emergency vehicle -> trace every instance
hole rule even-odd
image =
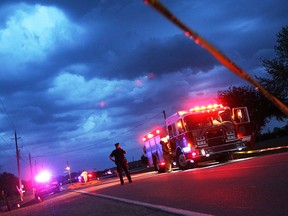
[[[249,128],[250,120],[246,106],[231,109],[227,106],[219,104],[207,105],[209,106],[194,107],[187,111],[180,111],[165,119],[165,127],[154,130],[143,137],[144,145],[144,156],[148,157],[149,166],[154,165],[156,170],[163,173],[165,165],[160,140],[169,140],[174,161],[180,169],[186,169],[192,166],[196,167],[199,162],[214,160],[220,162],[224,162],[229,160],[232,152],[240,151],[246,147],[247,142],[249,142],[251,138],[251,131],[244,129]]]
[[[44,197],[49,195],[52,194],[60,192],[60,186],[57,180],[53,177],[49,171],[44,170],[42,171],[36,175],[35,180],[34,195],[36,200],[41,201],[42,201]]]
[[[166,138],[167,134],[164,126],[160,128],[155,130],[147,134],[143,137],[144,145],[143,149],[144,155],[148,160],[148,165],[150,166],[154,166],[155,170],[159,172],[159,173],[164,172],[165,172],[165,164],[163,155],[162,146],[160,143],[161,139],[166,141]]]

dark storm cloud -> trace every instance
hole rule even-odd
[[[276,42],[270,39],[275,37],[276,34],[279,30],[279,23],[285,24],[288,21],[285,21],[287,14],[287,1],[281,0],[276,2],[270,1],[264,1],[260,5],[258,1],[251,1],[248,3],[245,1],[225,1],[221,2],[201,1],[187,3],[186,8],[182,8],[182,12],[174,10],[176,15],[180,17],[184,23],[203,36],[217,48],[239,64],[249,70],[256,66],[255,61],[260,61],[260,58],[254,59],[260,49],[265,50],[267,58],[271,58],[273,53],[271,49]],[[275,5],[284,5],[280,8],[275,7]],[[247,59],[251,59],[251,62],[247,62]],[[246,62],[242,61],[244,56]],[[173,11],[173,7],[169,8]]]
[[[0,98],[7,109],[16,128],[11,127],[4,112],[0,112],[0,135],[3,140],[11,142],[11,136],[15,128],[22,138],[20,142],[23,147],[21,153],[26,154],[31,153],[38,161],[59,168],[58,172],[62,173],[68,157],[75,169],[103,169],[112,166],[107,156],[114,147],[113,143],[120,142],[136,160],[140,158],[142,151],[141,136],[155,126],[163,123],[163,109],[169,115],[181,110],[213,102],[218,90],[245,83],[215,60],[209,53],[184,35],[183,32],[141,0],[105,0],[97,1],[35,0],[17,1],[3,0],[0,4]],[[212,1],[208,0],[194,1],[163,1],[162,1],[176,16],[251,74],[261,73],[261,58],[273,57],[276,34],[287,21],[287,2],[283,0],[271,1]],[[3,160],[10,160],[6,151],[0,153]],[[5,165],[4,170],[16,170]],[[83,160],[84,155],[87,161]]]
[[[187,38],[181,35],[166,39],[152,38],[142,43],[130,53],[122,58],[119,59],[111,70],[114,76],[118,76],[124,78],[134,78],[140,75],[147,74],[151,72],[159,74],[165,73],[169,73],[182,70],[187,68],[191,68],[196,74],[199,70],[205,72],[213,68],[216,62],[211,56],[204,51],[201,47],[194,45],[194,43]]]
[[[53,67],[49,64],[44,62],[45,63],[38,64],[40,63],[31,63],[24,67],[25,68],[17,69],[17,73],[22,74],[24,75],[22,76],[15,76],[11,75],[11,76],[2,77],[0,81],[0,84],[3,88],[7,94],[12,93],[22,92],[26,92],[35,91],[32,89],[37,89],[37,91],[42,91],[52,84],[50,79],[52,75],[58,72],[56,70],[55,72],[55,67]],[[14,71],[9,71],[9,70],[5,72],[12,74],[16,72]],[[30,75],[33,74],[32,76]]]

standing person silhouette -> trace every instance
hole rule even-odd
[[[130,184],[131,182],[132,184],[132,180],[130,174],[128,170],[128,163],[126,158],[125,157],[126,151],[121,148],[119,143],[116,143],[115,146],[116,149],[111,152],[110,157],[109,157],[111,161],[115,162],[115,163],[117,167],[117,172],[118,172],[121,184],[122,186],[124,183],[124,182],[122,173],[123,169]]]
[[[173,155],[172,157],[172,152],[169,141],[165,142],[162,140],[161,139],[160,143],[162,146],[163,155],[165,163],[165,168],[166,172],[171,173],[172,171],[172,161]]]

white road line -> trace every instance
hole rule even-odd
[[[169,207],[160,205],[158,205],[147,203],[131,200],[117,197],[105,195],[103,194],[97,194],[89,192],[82,190],[78,190],[73,192],[77,192],[91,195],[98,197],[114,200],[130,204],[137,205],[153,209],[159,210],[170,213],[177,214],[185,216],[213,216],[208,214],[197,212],[186,210]]]

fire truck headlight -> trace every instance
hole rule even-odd
[[[205,150],[203,149],[201,149],[201,152],[202,156],[205,156],[206,154]]]
[[[184,153],[188,153],[191,152],[191,147],[189,146],[183,148]]]
[[[240,151],[246,146],[242,143],[237,145],[237,150]]]
[[[210,155],[210,153],[204,149],[201,149],[201,155],[204,156],[209,157]]]

